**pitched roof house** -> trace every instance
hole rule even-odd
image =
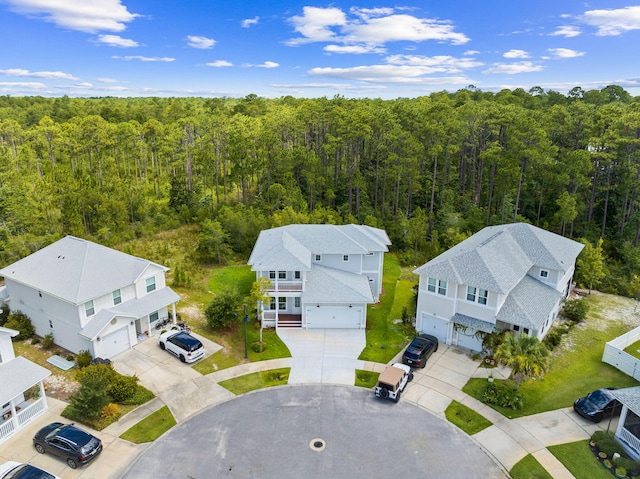
[[[615,438],[620,442],[629,456],[635,460],[640,460],[640,387],[634,387],[626,388],[609,391],[622,405],[620,416],[615,434]]]
[[[507,329],[543,338],[550,328],[571,288],[576,258],[584,246],[580,243],[525,223],[487,227],[415,270],[420,277],[416,325],[417,332],[434,334],[441,342],[463,346],[476,351],[481,351],[483,333]]]
[[[48,370],[22,357],[15,358],[13,347],[11,339],[18,335],[18,331],[6,328],[0,326],[0,385],[3,385],[0,389],[0,444],[19,430],[27,425],[30,421],[48,409],[44,388],[44,379],[51,374]]]
[[[5,280],[5,285],[0,290],[0,299],[10,307],[12,311],[20,310],[30,318],[38,336],[53,334],[55,343],[74,353],[88,349],[94,357],[110,358],[134,345],[154,331],[156,323],[168,317],[170,307],[175,318],[175,304],[180,297],[166,285],[165,274],[168,268],[144,259],[132,256],[83,239],[68,236],[0,270],[0,274]]]
[[[366,328],[366,305],[377,302],[381,293],[384,254],[391,243],[385,231],[377,228],[359,225],[314,225],[305,224],[285,226],[261,231],[248,262],[256,273],[257,280],[262,277],[269,279],[271,285],[267,291],[271,298],[261,314],[263,326],[315,328]]]

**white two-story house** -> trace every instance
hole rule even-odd
[[[38,336],[53,334],[55,344],[77,354],[80,350],[89,350],[93,357],[110,358],[131,347],[154,332],[156,323],[168,317],[170,310],[175,319],[175,305],[180,297],[166,285],[165,276],[167,268],[158,264],[111,249],[83,239],[68,236],[0,270],[0,276],[4,277],[6,283],[0,290],[0,300],[7,304],[13,312],[19,310],[29,316]]]
[[[323,328],[366,328],[366,305],[377,302],[382,291],[382,281],[384,254],[391,244],[385,230],[361,225],[316,225],[305,224],[285,226],[261,231],[248,262],[258,278],[263,277],[270,280],[268,293],[271,298],[269,304],[261,305],[263,326],[280,327]]]
[[[415,270],[420,276],[416,323],[416,331],[433,335],[443,342],[481,352],[483,334],[499,330],[509,330],[543,339],[550,328],[571,288],[576,259],[583,247],[580,243],[525,223],[487,227]]]

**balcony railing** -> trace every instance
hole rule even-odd
[[[277,280],[271,280],[271,286],[267,288],[267,291],[302,291],[303,287],[303,282],[300,280],[293,281]]]
[[[16,417],[10,416],[2,422],[2,418],[0,418],[0,443],[19,429],[36,417],[45,411],[45,398],[41,398],[33,402],[25,402],[15,407],[17,412]]]

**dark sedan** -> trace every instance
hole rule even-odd
[[[425,368],[427,360],[432,354],[438,350],[438,339],[431,335],[425,334],[421,334],[412,341],[403,354],[403,363],[413,367]]]
[[[604,417],[608,418],[619,415],[622,407],[621,403],[613,397],[611,393],[612,387],[605,389],[599,389],[590,393],[586,396],[578,399],[574,402],[574,410],[581,416],[586,419],[595,423],[600,422]]]
[[[86,464],[95,458],[102,450],[102,444],[100,439],[76,427],[72,424],[66,425],[58,422],[54,422],[44,427],[34,436],[33,441],[35,449],[41,454],[48,453],[61,457],[66,460],[68,466],[74,470],[77,466]]]

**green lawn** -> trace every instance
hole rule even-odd
[[[379,375],[379,373],[371,371],[357,369],[356,372],[355,386],[367,388],[372,388],[376,385]]]
[[[176,421],[166,405],[136,424],[122,434],[119,438],[138,444],[151,442],[176,425]]]
[[[640,359],[640,340],[638,340],[624,349],[625,352],[633,356],[638,359]]]
[[[604,469],[600,463],[595,457],[591,451],[586,440],[566,444],[548,447],[547,449],[567,468],[576,479],[610,479],[613,477],[611,473]]]
[[[469,435],[475,434],[492,425],[492,423],[481,415],[468,407],[454,400],[448,406],[445,411],[445,415],[448,420]]]
[[[540,379],[523,381],[519,390],[525,397],[524,408],[518,411],[491,406],[509,418],[519,417],[571,406],[575,400],[593,390],[605,387],[615,387],[620,388],[637,386],[638,382],[615,368],[601,361],[605,343],[610,340],[628,331],[630,327],[618,322],[610,322],[607,328],[601,330],[594,326],[589,326],[588,319],[586,324],[572,329],[568,336],[573,346],[565,352],[552,355],[549,371]],[[486,379],[471,379],[463,389],[463,391],[479,400],[487,385]],[[584,299],[594,303],[593,307],[596,315],[599,307],[599,297],[594,296]]]
[[[515,464],[510,473],[511,479],[554,479],[540,464],[531,454],[529,454]]]
[[[230,285],[236,287],[239,292],[242,296],[249,296],[252,284],[256,279],[256,273],[251,270],[251,266],[247,265],[234,265],[218,268],[214,270],[208,281],[209,290],[214,293]]]
[[[234,394],[239,395],[255,390],[281,385],[287,385],[290,368],[277,369],[253,373],[226,380],[218,383]]]
[[[386,254],[384,260],[383,283],[383,293],[380,298],[380,302],[369,306],[367,312],[367,328],[366,335],[367,345],[358,359],[385,363],[389,362],[397,353],[405,347],[410,336],[406,326],[403,330],[403,325],[393,320],[401,320],[403,307],[407,307],[409,317],[415,313],[415,307],[412,288],[417,282],[417,276],[410,273],[403,274],[395,255]]]

